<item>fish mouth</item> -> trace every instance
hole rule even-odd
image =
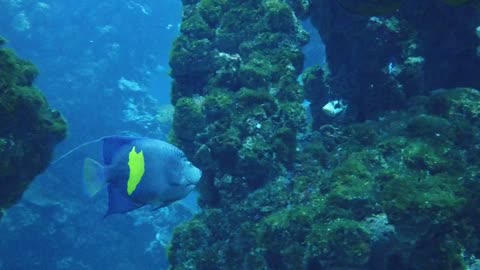
[[[192,191],[196,188],[196,185],[194,184],[187,184],[185,187],[185,189],[188,193]]]
[[[185,180],[185,184],[184,186],[188,188],[191,187],[193,188],[194,187],[198,184],[198,181],[193,181],[189,179],[185,179],[186,181]]]
[[[190,177],[186,177],[185,180],[186,180],[185,183],[186,181],[186,186],[191,186],[189,185],[195,186],[199,183],[200,177],[198,178]]]
[[[190,188],[193,188],[198,184],[196,183],[190,182],[186,184],[186,187],[188,188],[192,187]]]

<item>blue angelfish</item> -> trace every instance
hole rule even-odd
[[[159,140],[144,138],[113,136],[100,138],[103,143],[103,163],[101,164],[88,157],[84,163],[84,179],[87,192],[92,196],[102,189],[107,188],[109,197],[108,210],[105,216],[116,213],[125,213],[148,204],[156,208],[164,207],[178,200],[185,198],[195,187],[201,177],[202,172],[190,162],[182,151],[173,145]]]

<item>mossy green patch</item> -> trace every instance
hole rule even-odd
[[[454,138],[455,134],[454,126],[451,125],[449,121],[443,118],[427,115],[418,115],[409,121],[407,128],[408,133],[413,137],[432,138],[437,138],[446,141],[450,140],[451,142]]]
[[[174,120],[173,130],[176,138],[184,140],[193,140],[198,133],[204,128],[204,124],[205,122],[200,99],[190,98],[183,97],[179,99],[175,105]]]
[[[279,154],[278,155],[285,167],[290,168],[293,166],[295,159],[297,149],[296,138],[296,133],[293,129],[284,127],[281,128],[275,133],[272,144],[273,144],[273,151]]]
[[[307,125],[306,114],[305,110],[300,103],[292,102],[285,102],[281,104],[278,112],[278,116],[282,119],[285,126],[299,132],[304,131]]]
[[[229,6],[229,1],[227,0],[201,0],[199,8],[199,12],[204,19],[209,25],[209,26],[213,28],[218,26],[222,17],[222,14],[226,11],[228,4]]]
[[[443,224],[452,222],[455,216],[460,213],[465,205],[465,200],[462,195],[464,191],[462,185],[462,179],[459,177],[452,177],[447,174],[430,175],[411,172],[398,172],[386,170],[378,176],[379,192],[380,201],[392,223],[415,228],[420,232],[425,230],[425,226],[435,226],[435,224]]]
[[[32,86],[33,81],[38,74],[38,70],[32,63],[18,58],[12,50],[0,49],[0,123],[0,153],[2,157],[0,164],[0,184],[2,188],[0,192],[0,208],[7,208],[18,200],[33,178],[47,167],[55,144],[64,139],[67,128],[66,122],[59,112],[51,109],[40,91]]]
[[[215,159],[218,160],[220,167],[227,172],[231,173],[235,171],[237,164],[238,158],[238,152],[241,147],[240,133],[238,129],[234,128],[229,128],[223,133],[213,137],[210,141],[210,146],[212,150],[212,153]]]
[[[480,99],[476,90],[443,90],[409,103],[410,109],[402,112],[399,102],[406,106],[405,98],[424,91],[426,58],[418,50],[419,44],[405,32],[404,22],[398,16],[387,18],[354,18],[363,25],[355,37],[370,31],[366,25],[381,21],[388,41],[392,36],[405,35],[403,44],[390,50],[363,48],[358,58],[369,66],[356,64],[327,50],[332,69],[317,66],[304,72],[300,83],[297,79],[303,68],[302,48],[307,38],[289,4],[297,8],[306,1],[248,0],[244,1],[202,0],[185,2],[184,30],[175,43],[170,59],[173,81],[172,99],[176,107],[173,128],[177,144],[188,153],[208,160],[202,164],[203,177],[199,185],[200,201],[203,211],[188,224],[178,229],[173,238],[169,256],[172,269],[366,269],[374,266],[380,269],[461,269],[462,261],[460,245],[473,254],[480,256],[478,220],[480,214],[478,196],[478,149],[476,140],[479,136],[478,120]],[[333,125],[326,125],[322,106],[337,95],[351,97],[346,119],[335,119]],[[305,98],[311,102],[314,133],[306,126],[305,109],[300,105]],[[339,40],[352,38],[343,32],[331,32],[327,29],[321,38]],[[328,28],[333,20],[327,16],[312,18],[317,26]],[[381,119],[353,124],[347,123],[351,114],[358,113],[358,119]],[[319,7],[335,11],[329,0],[312,4],[312,10]],[[389,57],[398,56],[399,63],[388,74]],[[384,98],[389,99],[396,112],[385,113]],[[351,5],[365,11],[376,1],[370,1],[370,6],[352,1]],[[385,0],[380,7],[389,9],[397,4]],[[371,77],[373,70],[383,71],[379,78]],[[380,222],[366,222],[378,216],[386,217]],[[351,106],[356,99],[362,106]],[[339,68],[338,63],[350,67],[355,68]],[[379,246],[387,250],[375,252]],[[381,234],[388,226],[388,235]],[[368,38],[364,44],[372,44]]]
[[[223,201],[216,206],[232,215],[231,220],[235,225],[245,221],[255,234],[242,234],[244,246],[236,245],[239,250],[250,251],[248,256],[239,256],[247,260],[274,269],[301,267],[305,269],[319,269],[327,267],[350,268],[368,267],[375,241],[383,237],[394,245],[394,249],[385,260],[386,268],[395,265],[405,268],[413,264],[428,268],[432,266],[448,265],[451,269],[461,269],[464,264],[459,243],[466,246],[472,252],[476,252],[477,235],[474,223],[479,216],[477,193],[479,187],[476,174],[464,174],[477,170],[474,164],[469,164],[463,152],[473,152],[471,148],[455,143],[457,129],[458,117],[446,122],[444,117],[395,113],[380,121],[352,125],[336,131],[345,139],[334,151],[328,152],[323,145],[324,136],[309,134],[305,141],[296,142],[299,152],[295,154],[293,174],[281,174],[273,181],[266,181],[268,172],[277,170],[271,164],[278,162],[273,153],[288,157],[281,145],[290,143],[292,130],[285,127],[278,130],[278,143],[269,144],[259,136],[264,128],[257,129],[242,141],[237,140],[231,148],[233,150],[242,145],[235,166],[229,168],[235,175],[215,178],[213,188],[217,188]],[[232,141],[251,131],[246,129],[234,131],[228,140]],[[225,202],[237,200],[244,197],[248,205],[226,206]],[[412,245],[396,246],[392,238],[397,236],[403,241],[411,241]],[[365,222],[378,215],[385,215],[385,222]],[[249,167],[249,177],[236,178]],[[389,227],[389,234],[382,236],[381,229]],[[233,233],[228,239],[239,239],[240,234]],[[211,253],[211,248],[204,248],[203,256]],[[477,135],[478,129],[473,126],[470,132]],[[262,110],[249,110],[250,116]],[[439,130],[443,135],[440,140],[436,134]],[[432,256],[437,256],[438,260],[428,260]],[[214,265],[224,265],[216,260]],[[435,246],[424,244],[435,242]]]
[[[274,97],[267,92],[262,90],[255,90],[247,88],[243,88],[235,94],[235,101],[237,102],[237,106],[246,110],[250,108],[256,108],[260,106],[268,115],[272,115],[277,109],[277,105],[275,101]]]
[[[275,67],[269,62],[271,61],[264,56],[260,56],[254,58],[247,63],[243,64],[240,68],[239,73],[239,78],[242,85],[249,88],[256,89],[262,87],[266,87],[272,76],[271,71]]]
[[[222,90],[217,90],[219,91],[214,91],[209,94],[205,99],[203,105],[203,109],[208,120],[212,121],[224,119],[230,117],[233,112],[233,107],[234,101],[232,96],[229,92]]]
[[[368,234],[363,228],[361,223],[346,219],[337,219],[325,224],[314,225],[307,238],[306,243],[308,247],[305,256],[308,261],[309,269],[314,269],[314,265],[322,268],[327,266],[344,267],[359,267],[367,265],[371,254],[370,238]],[[343,258],[340,260],[336,259],[337,256]]]
[[[378,139],[377,129],[376,125],[369,123],[363,123],[361,124],[353,124],[348,127],[345,132],[346,135],[351,137],[360,143],[363,147],[366,146],[371,146],[376,144]]]
[[[322,205],[317,205],[318,208],[313,208],[309,206],[301,206],[290,209],[281,210],[265,218],[257,227],[256,232],[258,245],[263,249],[263,256],[266,257],[268,263],[271,268],[296,267],[303,265],[303,259],[306,248],[304,244],[317,215],[322,211]]]
[[[354,217],[357,219],[362,219],[374,213],[379,210],[373,198],[374,177],[370,173],[371,169],[368,164],[368,160],[374,157],[375,153],[371,153],[367,151],[363,151],[351,155],[340,165],[332,172],[332,177],[331,181],[332,185],[331,190],[327,196],[327,201],[330,206],[329,215],[335,217],[339,216]]]
[[[449,119],[457,116],[461,116],[471,121],[478,121],[480,116],[480,93],[478,90],[470,88],[456,88],[452,89],[440,89],[435,91],[431,97],[428,108],[430,113],[442,116]]]
[[[38,70],[30,62],[18,59],[13,51],[8,49],[0,49],[0,89],[7,87],[18,86],[31,86],[34,79],[38,74]]]
[[[248,184],[251,188],[255,189],[262,186],[278,173],[276,170],[277,163],[275,160],[275,154],[270,143],[259,136],[249,136],[244,141],[241,149],[239,153],[238,171],[241,172],[247,170],[249,171]]]
[[[205,38],[207,39],[212,38],[214,34],[212,29],[209,26],[204,20],[202,16],[198,13],[193,13],[192,15],[187,18],[184,19],[181,25],[180,31],[186,36],[201,39]]]
[[[293,12],[289,5],[281,1],[277,0],[268,0],[264,1],[263,5],[266,11],[265,14],[265,19],[267,20],[267,24],[273,32],[293,32],[295,25],[294,21],[295,19]]]
[[[453,165],[449,159],[448,153],[449,149],[448,147],[436,147],[432,145],[417,141],[412,141],[403,151],[403,159],[406,165],[411,168],[417,170],[423,170],[427,171],[432,174],[443,172],[450,168]]]

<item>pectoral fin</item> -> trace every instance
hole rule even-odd
[[[132,201],[129,197],[125,195],[121,192],[117,188],[110,184],[108,187],[109,200],[108,205],[108,210],[106,214],[105,213],[105,217],[116,213],[125,213],[136,209],[143,206],[143,204],[140,204]]]

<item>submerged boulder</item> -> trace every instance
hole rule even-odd
[[[400,7],[403,1],[401,0],[365,0],[361,1],[355,0],[337,0],[338,4],[350,12],[357,14],[369,16],[377,16],[386,14],[390,13],[394,11]]]
[[[327,99],[343,99],[349,106],[345,116],[350,121],[359,121],[376,118],[388,110],[396,110],[404,108],[411,97],[421,95],[438,88],[451,88],[462,86],[480,88],[480,82],[478,74],[480,67],[480,58],[477,54],[478,39],[476,29],[480,23],[480,10],[478,1],[462,1],[428,0],[423,1],[405,0],[401,1],[377,0],[350,1],[344,0],[332,1],[326,0],[313,0],[310,9],[311,20],[325,44],[327,64],[324,68],[325,79]],[[333,121],[314,114],[314,122],[324,124]],[[384,6],[388,12],[378,12]]]
[[[302,1],[267,0],[258,1],[214,0],[185,0],[184,22],[188,22],[176,42],[170,58],[174,82],[172,90],[175,107],[173,140],[200,164],[205,173],[199,186],[199,201],[203,211],[191,221],[176,228],[168,253],[171,269],[328,269],[332,270],[401,269],[463,269],[480,257],[478,220],[480,216],[480,157],[478,114],[480,101],[478,91],[471,88],[453,88],[462,85],[479,88],[477,57],[473,57],[478,23],[475,9],[448,6],[440,0],[404,1],[399,11],[388,17],[367,17],[350,14],[334,0],[312,0],[309,14],[326,44],[328,67],[311,67],[301,74],[303,57],[300,49],[306,41],[297,16],[304,16]],[[333,121],[321,116],[321,107],[331,101],[349,105],[342,120]],[[310,101],[313,131],[306,122],[306,111],[301,105],[305,98]],[[444,33],[448,25],[466,35],[460,41]],[[397,1],[349,1],[359,5],[366,2],[393,3]],[[460,69],[462,62],[472,69]],[[451,89],[431,91],[442,87]]]
[[[480,135],[476,116],[480,95],[477,90],[469,88],[440,89],[427,96],[422,96],[407,105],[407,110],[385,114],[381,120],[329,128],[322,136],[308,135],[297,142],[299,152],[294,159],[295,173],[284,174],[240,199],[234,186],[241,183],[233,177],[220,179],[209,189],[220,191],[223,197],[237,199],[234,205],[227,201],[214,207],[207,207],[190,222],[179,227],[174,234],[169,252],[171,269],[354,269],[358,270],[375,269],[465,269],[480,256],[478,218],[480,218],[479,181],[480,152],[477,141]],[[338,138],[333,148],[325,146],[330,136]],[[228,179],[231,188],[224,188]],[[320,151],[326,154],[322,157],[318,156]]]
[[[0,165],[0,211],[0,218],[2,212],[19,200],[31,181],[48,166],[52,153],[53,147],[66,137],[67,123],[59,112],[51,109],[46,100],[39,90],[32,86],[33,81],[38,74],[38,70],[32,63],[18,58],[12,50],[0,47],[0,152],[1,156]],[[5,42],[2,39],[1,45]]]

